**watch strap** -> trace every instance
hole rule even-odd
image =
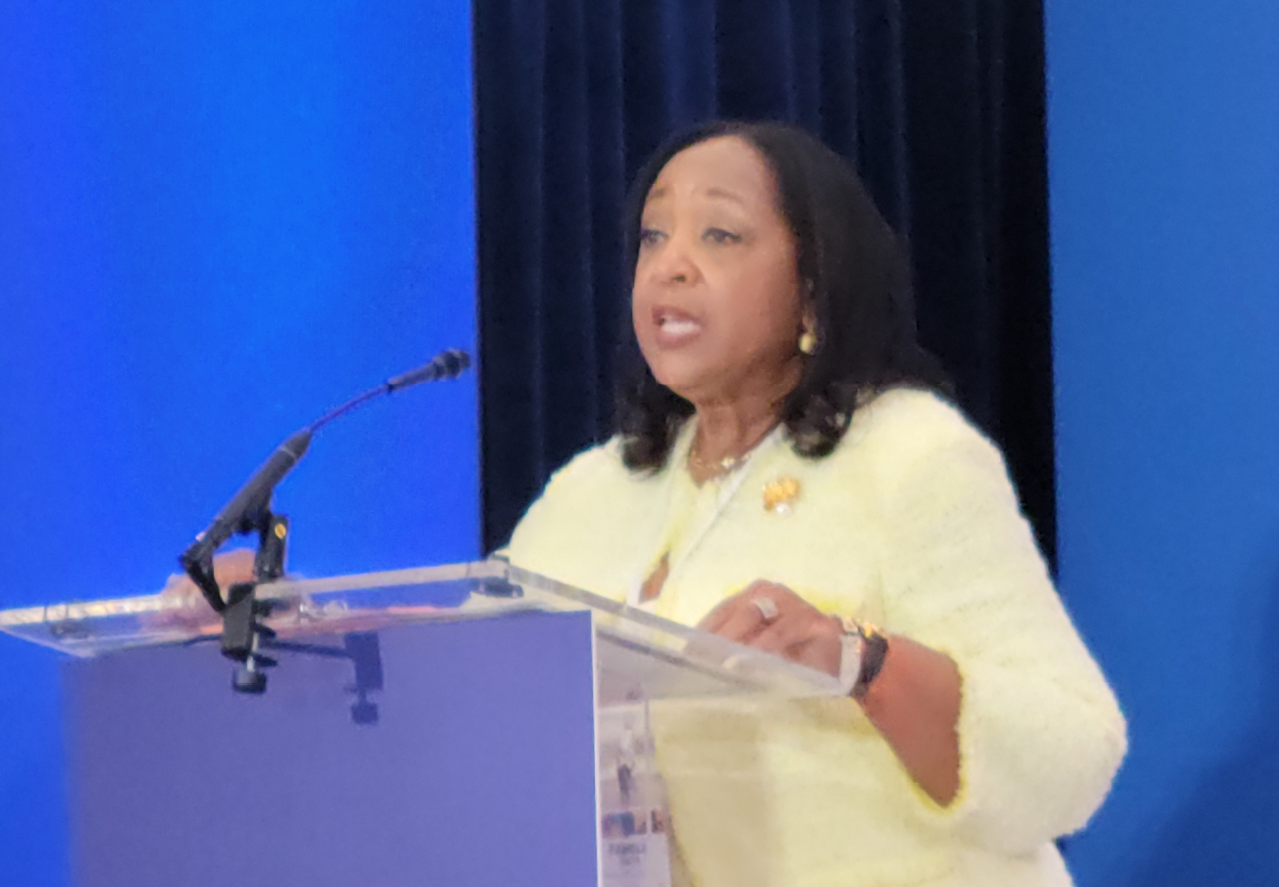
[[[840,682],[846,693],[856,700],[863,699],[883,667],[888,648],[888,639],[877,627],[869,623],[846,617],[841,619],[844,630],[843,647],[840,666]]]

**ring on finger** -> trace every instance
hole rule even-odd
[[[779,610],[777,604],[772,598],[764,596],[752,599],[752,603],[758,610],[764,622],[769,623],[773,622],[779,615]]]

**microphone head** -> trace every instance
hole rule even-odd
[[[385,384],[386,391],[391,392],[423,382],[454,378],[462,373],[470,364],[470,357],[466,352],[459,349],[449,349],[439,354],[424,366],[388,380]]]
[[[452,378],[458,376],[470,366],[470,358],[468,353],[459,349],[448,349],[437,357],[440,373],[440,378]]]

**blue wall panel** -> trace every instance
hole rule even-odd
[[[1279,774],[1279,353],[1279,7],[1266,1],[1207,4],[1182,0],[1074,0],[1048,3],[1049,113],[1057,399],[1061,589],[1109,671],[1130,719],[1132,750],[1111,800],[1088,832],[1071,843],[1069,857],[1082,885],[1259,885],[1279,882],[1279,807],[1273,802]]]
[[[215,4],[40,2],[0,3],[0,561],[0,608],[155,591],[175,568],[175,556],[281,439],[345,398],[448,347],[474,347],[475,289],[469,5],[464,3],[226,2]],[[311,575],[467,559],[479,554],[475,374],[458,381],[407,391],[328,428],[280,492],[278,504],[295,521],[291,568]],[[3,883],[36,885],[65,883],[65,836],[55,656],[0,638],[0,822]]]

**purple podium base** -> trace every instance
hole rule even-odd
[[[81,887],[397,887],[427,885],[588,887],[596,884],[595,764],[591,630],[589,614],[532,614],[485,620],[397,626],[372,634],[305,638],[306,649],[279,651],[265,696],[243,696],[231,690],[231,665],[212,642],[144,649],[66,663],[64,674],[72,816],[73,883]]]

